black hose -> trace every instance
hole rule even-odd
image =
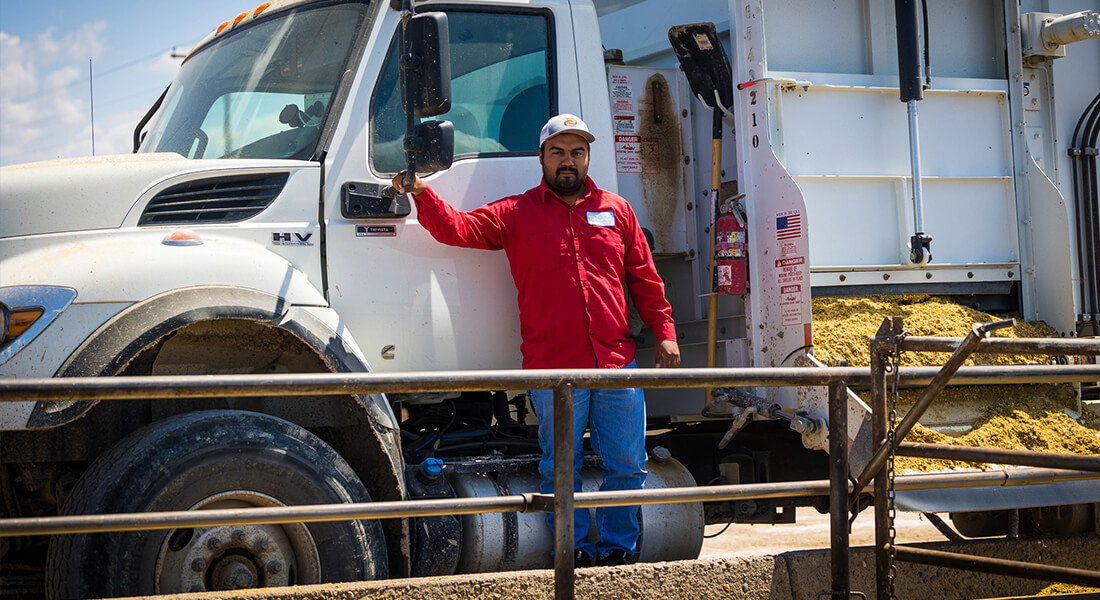
[[[1094,335],[1098,325],[1097,321],[1100,317],[1100,189],[1098,189],[1097,164],[1097,140],[1100,135],[1100,102],[1094,106],[1086,126],[1085,141],[1081,148],[1085,182],[1087,191],[1085,207],[1089,218],[1088,223],[1089,227],[1086,252],[1089,260],[1091,277],[1090,294],[1092,299],[1090,311],[1093,319]]]
[[[1077,236],[1078,257],[1081,282],[1081,294],[1082,312],[1090,315],[1094,334],[1098,334],[1100,311],[1100,272],[1097,268],[1098,239],[1100,235],[1099,213],[1097,205],[1095,142],[1097,122],[1100,118],[1100,94],[1096,95],[1082,114],[1074,130],[1068,152],[1071,162]]]

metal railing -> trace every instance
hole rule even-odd
[[[872,368],[789,368],[478,371],[378,374],[370,373],[14,379],[0,379],[0,402],[201,398],[215,396],[287,396],[449,391],[554,389],[555,427],[571,425],[573,388],[694,388],[792,386],[828,386],[830,390],[830,480],[607,492],[573,492],[572,460],[555,464],[555,488],[565,493],[349,504],[0,519],[0,537],[244,524],[267,524],[503,512],[555,512],[555,598],[574,597],[573,508],[713,501],[756,498],[783,498],[830,495],[832,504],[832,594],[848,594],[848,499],[856,497],[863,487],[850,481],[847,453],[847,385],[884,386],[885,372],[881,354],[875,367],[875,345],[872,341]],[[1076,470],[1039,469],[904,476],[895,481],[896,490],[1036,483],[1100,477],[1100,464],[1070,454],[1028,458],[1035,466],[1070,467]],[[954,367],[952,385],[1015,384],[1100,381],[1100,365]],[[969,349],[1024,351],[1025,346],[1043,354],[1100,355],[1100,342],[1089,340],[1011,340],[981,340],[977,343],[907,338],[901,347],[965,346]],[[943,387],[950,377],[937,368],[904,368],[894,374],[897,384]],[[573,456],[573,435],[555,430],[555,456]],[[878,473],[871,465],[863,472],[868,481]],[[878,447],[887,438],[875,436]]]
[[[1100,457],[986,448],[965,448],[943,445],[906,443],[902,441],[972,353],[982,353],[1096,356],[1100,353],[1100,339],[989,339],[989,332],[1014,325],[1014,320],[974,325],[969,335],[960,339],[909,336],[905,331],[902,317],[885,318],[876,335],[870,342],[870,365],[874,381],[871,387],[872,411],[873,458],[857,478],[848,498],[850,507],[855,504],[862,489],[874,480],[876,600],[893,599],[893,564],[896,560],[1083,585],[1100,586],[1100,573],[1082,570],[896,546],[893,537],[893,472],[887,466],[893,455],[962,460],[995,461],[1002,464],[1047,466],[1057,468],[1100,469]],[[910,410],[895,424],[888,420],[892,412],[887,403],[887,374],[892,369],[895,395],[899,381],[900,354],[906,351],[923,352],[953,352],[938,374],[924,389]],[[844,598],[850,597],[847,568],[841,575],[834,564],[833,590]],[[847,559],[840,556],[839,542],[834,542],[833,561]]]

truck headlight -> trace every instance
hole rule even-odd
[[[0,363],[7,361],[42,332],[59,315],[68,307],[77,296],[77,291],[71,288],[54,286],[10,286],[0,288]]]

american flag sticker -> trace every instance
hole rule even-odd
[[[776,239],[779,240],[798,238],[802,236],[802,230],[801,213],[798,211],[793,211],[786,213],[780,213],[776,215]]]

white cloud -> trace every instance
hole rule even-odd
[[[89,23],[75,31],[60,34],[52,27],[34,36],[16,36],[0,31],[0,114],[0,165],[91,154],[91,131],[87,91],[87,61],[101,56],[105,49],[104,34],[106,22]]]

